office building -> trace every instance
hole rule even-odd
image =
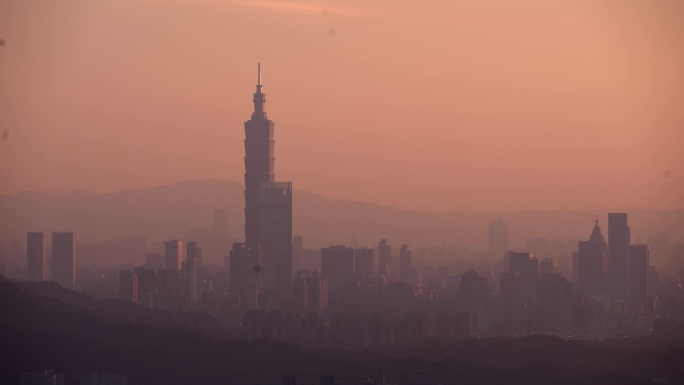
[[[356,276],[360,278],[370,278],[374,276],[375,256],[374,250],[370,248],[356,248],[354,251],[354,265]]]
[[[329,292],[333,295],[337,295],[340,286],[346,284],[355,279],[354,268],[354,248],[336,245],[321,249],[321,275],[328,280],[328,286]]]
[[[294,236],[292,243],[292,267],[293,271],[298,271],[303,268],[302,261],[304,249],[303,236]]]
[[[630,280],[629,261],[630,239],[630,230],[626,213],[608,213],[608,249],[607,280],[611,301],[625,305],[629,303],[630,291],[629,278]]]
[[[284,309],[291,300],[292,280],[292,182],[275,182],[274,165],[274,133],[275,123],[268,119],[265,108],[266,98],[262,90],[260,65],[259,63],[256,91],[254,95],[254,111],[250,119],[244,123],[245,137],[245,229],[246,243],[252,245],[258,244],[263,258],[263,279],[260,283],[263,289],[263,295],[272,299],[276,308]]]
[[[381,239],[378,249],[379,262],[378,267],[378,275],[391,276],[391,245],[389,244],[387,239]]]
[[[186,246],[186,259],[183,263],[182,275],[184,280],[187,282],[188,293],[188,299],[192,302],[197,301],[197,270],[201,267],[202,255],[202,250],[195,241],[189,241]]]
[[[183,242],[178,240],[170,240],[165,242],[164,269],[169,270],[173,270],[180,271],[182,266],[183,254]]]
[[[538,281],[536,289],[535,310],[536,331],[541,332],[570,332],[573,327],[573,285],[560,275],[551,273],[541,276]]]
[[[138,278],[137,274],[135,270],[122,270],[119,274],[119,299],[125,301],[133,302],[138,303]]]
[[[629,259],[630,257],[630,297],[632,309],[643,312],[647,309],[649,297],[649,273],[650,253],[649,246],[644,244],[630,245]]]
[[[52,232],[52,277],[54,281],[65,287],[71,288],[75,286],[76,279],[75,266],[75,241],[73,232]]]
[[[519,273],[522,281],[522,285],[527,304],[531,306],[534,302],[534,296],[537,279],[539,276],[539,266],[537,258],[528,252],[511,252],[509,257],[510,263],[509,271]]]
[[[44,234],[41,232],[27,232],[27,259],[26,263],[27,269],[27,280],[32,281],[43,281],[47,279],[47,268],[45,252],[46,252]]]
[[[230,253],[230,266],[229,287],[230,295],[234,298],[238,300],[243,311],[253,310],[258,307],[258,296],[260,292],[260,284],[264,269],[262,262],[261,252],[258,244],[234,243]]]
[[[556,266],[552,258],[545,258],[540,261],[539,262],[539,275],[542,276],[546,274],[552,274],[556,273]]]
[[[413,264],[412,251],[410,250],[408,245],[405,244],[400,247],[399,259],[400,275],[400,280],[404,282],[410,283],[414,283]]]
[[[310,278],[309,277],[307,285],[308,291],[308,303],[307,312],[319,315],[324,315],[328,308],[328,280],[320,275],[317,271],[313,271]]]
[[[608,247],[598,223],[597,219],[589,239],[586,241],[578,241],[578,251],[573,261],[574,282],[579,290],[584,294],[588,296],[598,296],[606,293],[606,277],[605,266],[607,262],[607,251]]]

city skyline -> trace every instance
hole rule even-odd
[[[278,165],[301,189],[335,199],[367,201],[419,211],[615,208],[682,208],[684,192],[684,159],[676,144],[682,142],[681,119],[675,100],[682,100],[681,51],[674,36],[683,26],[674,22],[684,7],[673,2],[641,3],[607,2],[621,12],[608,14],[601,6],[544,4],[528,0],[511,7],[460,2],[450,4],[440,16],[436,5],[393,7],[383,0],[372,6],[358,4],[345,11],[312,1],[304,8],[243,7],[230,2],[163,4],[147,0],[112,5],[105,14],[97,3],[85,8],[76,0],[50,11],[57,16],[48,22],[44,7],[31,16],[47,27],[33,35],[16,22],[27,12],[25,2],[4,2],[2,15],[17,15],[2,22],[1,75],[9,84],[0,91],[0,110],[8,134],[0,152],[0,194],[14,194],[25,190],[62,191],[79,188],[100,192],[147,188],[183,180],[208,178],[241,180],[242,163],[223,155],[242,151],[240,132],[226,129],[238,125],[248,103],[243,96],[252,83],[246,75],[257,61],[267,63],[273,110],[286,134],[278,144],[289,156]],[[132,15],[132,26],[112,36],[94,23],[68,23],[78,17],[112,26],[122,14]],[[421,32],[412,38],[396,39],[407,16]],[[31,60],[54,50],[58,38],[65,55],[56,61]],[[183,44],[177,47],[158,34],[142,28],[151,22]],[[263,26],[259,33],[243,38],[236,30],[250,22]],[[234,42],[241,55],[215,51],[218,35],[224,48]],[[159,10],[187,21],[187,26],[156,16]],[[156,57],[171,57],[159,71],[148,62]],[[291,55],[277,41],[294,49],[314,55]],[[84,42],[81,50],[75,42],[75,34]],[[37,108],[44,112],[39,117],[29,113]],[[447,15],[459,22],[446,25]],[[182,151],[189,145],[202,151]],[[54,40],[41,34],[54,31]],[[321,13],[305,12],[320,6]],[[58,94],[69,88],[69,98]],[[190,52],[203,62],[191,61]],[[115,55],[102,47],[115,47]],[[590,63],[580,58],[596,56]]]
[[[97,0],[9,0],[0,3],[0,309],[8,309],[0,319],[0,383],[27,385],[258,384],[285,385],[422,385],[550,383],[575,384],[684,384],[684,151],[684,113],[684,0],[593,0],[589,2],[534,0],[374,0]]]

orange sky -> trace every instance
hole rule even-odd
[[[227,0],[3,0],[0,7],[0,120],[1,130],[9,135],[0,141],[0,194],[14,194],[26,190],[61,191],[79,188],[101,192],[148,187],[186,179],[217,178],[243,181],[243,123],[251,114],[257,62],[262,61],[268,116],[276,122],[276,178],[293,181],[294,187],[334,198],[360,200],[428,211],[497,209],[684,208],[684,2],[677,0],[508,1],[478,0],[271,1]]]

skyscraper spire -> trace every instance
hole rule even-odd
[[[264,107],[266,101],[265,96],[262,92],[261,75],[261,67],[259,61],[258,66],[258,81],[256,87],[256,92],[253,99],[254,105],[254,112],[251,117],[254,119],[266,118],[266,113]]]

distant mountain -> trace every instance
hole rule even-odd
[[[24,241],[26,231],[75,231],[79,243],[91,243],[137,235],[147,236],[149,242],[184,237],[191,228],[211,228],[213,210],[220,208],[225,209],[229,218],[229,229],[233,238],[239,240],[243,238],[244,206],[243,184],[222,180],[194,180],[142,190],[129,190],[104,194],[97,194],[80,190],[59,193],[26,192],[14,196],[0,195],[0,242],[8,242],[15,238]],[[477,250],[487,250],[487,223],[500,217],[505,219],[510,229],[512,247],[524,248],[526,238],[545,237],[566,240],[570,238],[586,239],[590,234],[595,216],[599,216],[600,224],[607,234],[606,210],[563,211],[467,212],[437,214],[411,211],[375,204],[345,200],[332,200],[310,192],[295,190],[293,195],[294,213],[294,233],[303,235],[306,247],[318,247],[333,244],[375,245],[382,238],[387,238],[396,247],[405,242],[416,248],[423,245],[451,243]],[[627,210],[634,239],[641,236],[643,243],[648,235],[668,232],[671,241],[684,241],[684,210]]]

